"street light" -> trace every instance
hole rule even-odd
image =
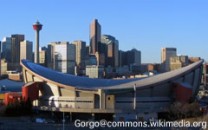
[[[63,130],[65,130],[65,116],[63,111],[63,121],[62,119],[63,125]]]

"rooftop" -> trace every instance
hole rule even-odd
[[[160,74],[146,78],[123,79],[116,80],[114,79],[93,79],[86,77],[81,77],[68,74],[64,74],[48,68],[42,66],[26,60],[22,60],[21,63],[22,66],[29,71],[30,71],[35,75],[37,75],[43,79],[43,80],[50,81],[68,86],[72,86],[81,89],[125,89],[134,88],[134,84],[137,88],[140,87],[146,87],[154,85],[159,83],[168,81],[177,77],[185,75],[187,73],[192,71],[197,68],[201,66],[203,62],[203,60],[201,60],[183,68],[168,72]]]

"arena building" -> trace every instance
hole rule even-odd
[[[145,78],[125,79],[114,80],[112,79],[94,79],[66,74],[61,73],[31,62],[22,59],[21,64],[23,68],[23,77],[26,84],[23,88],[23,98],[30,98],[33,102],[34,107],[40,110],[49,111],[65,112],[73,114],[80,113],[86,113],[94,115],[105,114],[112,114],[114,118],[119,119],[125,118],[126,119],[142,117],[145,115],[152,117],[157,118],[157,113],[166,111],[167,109],[173,101],[187,102],[195,97],[198,91],[201,80],[203,60],[198,61],[180,69]]]

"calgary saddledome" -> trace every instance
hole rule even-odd
[[[172,71],[141,79],[136,78],[132,79],[93,79],[66,74],[61,73],[26,60],[22,60],[21,64],[23,68],[23,74],[25,85],[23,91],[23,97],[30,98],[33,102],[33,106],[39,110],[50,111],[74,113],[86,113],[95,115],[102,114],[111,114],[118,118],[132,116],[140,117],[143,114],[149,114],[152,116],[157,115],[157,113],[166,111],[170,104],[175,101],[188,102],[191,98],[195,98],[201,82],[203,60],[193,63],[188,66]]]

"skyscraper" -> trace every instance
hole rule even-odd
[[[162,48],[161,53],[161,62],[163,67],[161,68],[165,69],[162,71],[166,71],[165,72],[170,70],[170,57],[176,56],[177,54],[177,49],[175,48]]]
[[[118,49],[119,43],[118,45],[118,40],[116,40],[116,38],[110,35],[102,35],[101,40],[101,42],[105,44],[106,46],[105,59],[106,57],[105,65],[107,66],[118,67]],[[105,49],[103,46],[102,49]]]
[[[46,53],[47,58],[46,63],[48,68],[54,69],[54,64],[53,66],[54,60],[53,54],[54,52],[54,44],[56,43],[51,42],[53,43],[48,44],[47,51],[47,55]]]
[[[20,70],[20,42],[23,41],[24,41],[24,35],[18,34],[13,34],[15,35],[11,35],[11,62],[9,62],[8,69],[11,70]]]
[[[47,54],[48,48],[44,47],[42,47],[40,52],[39,53],[39,64],[45,66],[47,66]]]
[[[136,66],[141,65],[141,51],[138,50],[134,48],[134,49],[131,50],[126,52],[127,54],[127,64],[130,65],[138,65]]]
[[[94,55],[95,55],[96,52],[99,52],[99,45],[101,41],[101,25],[99,24],[97,19],[94,19],[90,26],[90,53]]]
[[[123,66],[123,62],[124,58],[123,59],[125,52],[121,50],[119,50],[118,53],[118,55],[119,67],[122,67]]]
[[[61,72],[66,73],[74,74],[75,60],[75,45],[71,44],[68,43],[70,42],[53,42],[49,44],[48,49],[49,62],[48,63],[49,67],[53,67],[51,68]]]
[[[81,68],[85,68],[85,61],[86,57],[85,59],[86,55],[86,42],[79,40],[75,41],[71,43],[74,44],[76,49],[76,65]]]
[[[23,40],[25,41],[21,41],[20,44],[20,60],[25,59],[32,61],[33,59],[33,53],[32,55],[33,48],[32,50],[33,45],[31,41]]]
[[[11,62],[11,37],[4,37],[1,44],[2,44],[1,47],[1,51],[2,53],[1,58],[6,60],[6,62]]]

